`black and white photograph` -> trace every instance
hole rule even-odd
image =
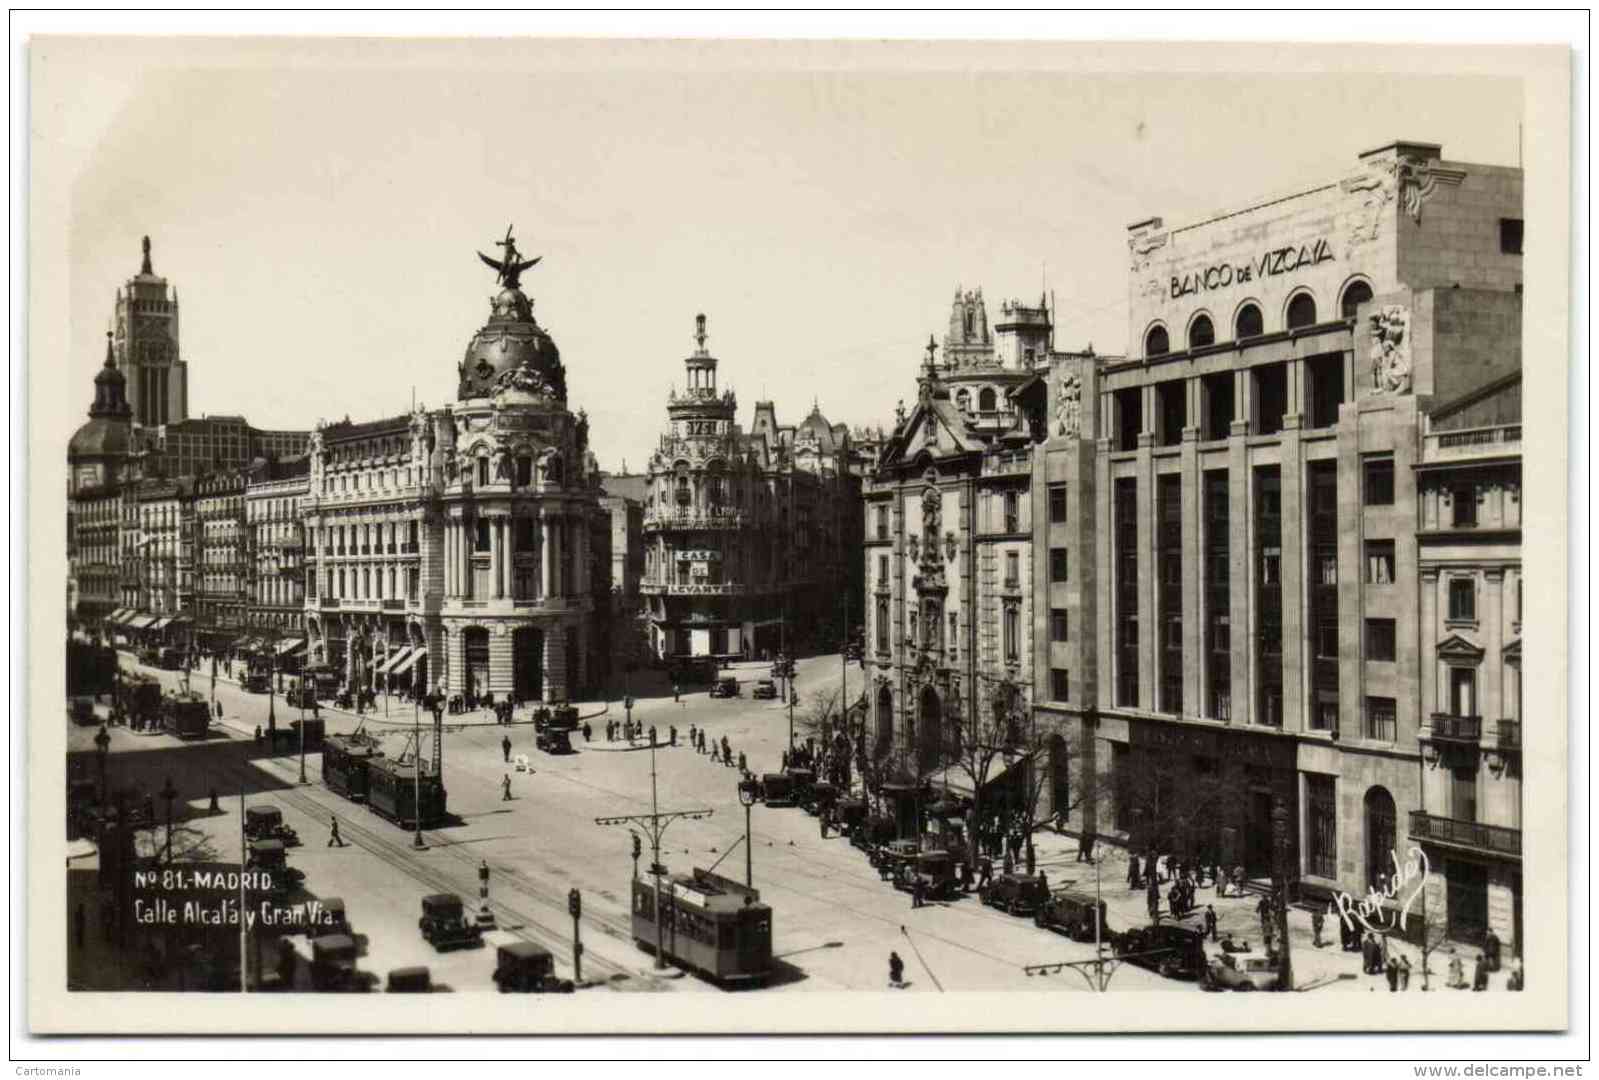
[[[248,1034],[1559,1030],[1569,1022],[1569,750],[1568,577],[1572,66],[1565,46],[1322,45],[973,41],[141,36],[40,35],[29,43],[25,386],[27,995],[38,1034]]]

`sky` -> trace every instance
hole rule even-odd
[[[85,163],[70,193],[71,392],[88,405],[117,286],[138,271],[140,236],[151,235],[155,269],[178,288],[192,413],[242,413],[259,428],[310,428],[318,419],[369,419],[453,400],[457,365],[496,285],[478,259],[514,223],[521,250],[543,259],[522,281],[567,367],[571,407],[586,409],[601,467],[643,469],[664,425],[667,390],[681,385],[697,312],[708,315],[709,345],[747,427],[757,399],[775,400],[780,423],[799,422],[815,402],[832,423],[891,424],[896,400],[915,396],[914,375],[929,333],[942,338],[955,289],[983,287],[992,320],[1002,299],[1055,297],[1057,348],[1121,352],[1127,341],[1126,225],[1158,214],[1171,224],[1343,175],[1361,151],[1403,138],[1442,143],[1446,159],[1517,165],[1521,84],[1509,78],[1272,73],[1265,75],[1135,75],[1023,69],[949,67],[870,70],[779,64],[541,65],[537,54],[475,66],[470,46],[426,65],[305,65],[288,47],[246,66],[207,66],[200,43],[187,62],[84,90]]]

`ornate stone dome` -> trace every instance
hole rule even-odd
[[[125,376],[117,369],[113,355],[111,335],[108,331],[105,362],[95,378],[96,397],[89,410],[90,420],[76,431],[69,442],[68,451],[69,460],[87,456],[102,456],[128,453],[131,448],[131,409],[125,398]]]
[[[493,298],[491,318],[472,338],[459,369],[458,399],[463,400],[492,396],[509,385],[526,394],[565,403],[567,396],[564,371],[557,346],[533,318],[530,303],[519,289],[506,288]]]

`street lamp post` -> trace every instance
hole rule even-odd
[[[298,698],[300,717],[300,758],[299,783],[303,785],[309,783],[306,772],[305,749],[306,730],[305,701],[306,693],[303,674],[304,668],[304,663],[302,660],[302,679],[299,687]]]
[[[165,780],[163,787],[159,793],[160,797],[165,800],[167,808],[167,824],[165,850],[165,861],[170,863],[172,856],[173,810],[174,801],[178,794],[173,785],[169,775]]]
[[[422,836],[421,809],[420,803],[421,789],[420,781],[421,775],[421,757],[419,705],[414,702],[414,728],[415,780],[414,807],[415,829],[413,843],[413,848],[419,850],[426,848]]]
[[[746,835],[745,839],[746,859],[746,887],[753,889],[751,846],[752,842],[751,827],[751,810],[758,798],[758,784],[752,779],[744,779],[737,786],[738,797],[746,812]]]
[[[107,763],[109,747],[111,740],[106,725],[103,724],[94,739],[99,764],[100,782],[100,804],[103,810],[107,804]]]

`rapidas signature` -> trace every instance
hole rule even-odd
[[[1396,852],[1389,851],[1395,872],[1384,888],[1370,887],[1367,894],[1357,901],[1347,893],[1339,892],[1328,906],[1351,930],[1358,926],[1376,933],[1405,929],[1412,904],[1423,895],[1431,864],[1420,847],[1412,846],[1407,851],[1406,861],[1401,865]],[[1417,883],[1396,912],[1385,906],[1399,896],[1413,882]]]

